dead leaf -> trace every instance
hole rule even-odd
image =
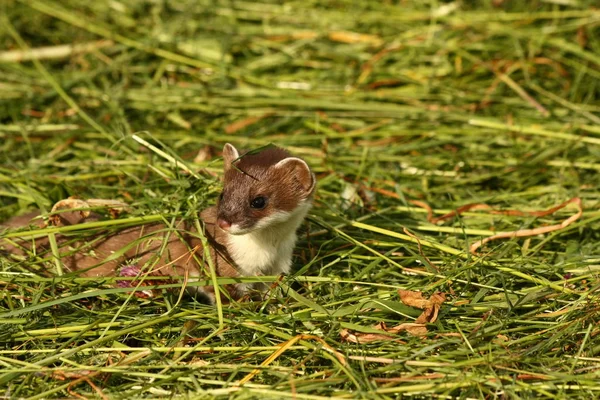
[[[383,332],[381,333],[352,333],[347,329],[343,329],[340,333],[343,340],[354,343],[365,343],[384,340],[390,341],[399,340],[393,336],[402,331],[406,331],[415,336],[424,336],[428,332],[426,324],[434,322],[437,320],[439,309],[446,299],[445,294],[440,292],[434,294],[428,299],[424,299],[421,292],[405,290],[398,290],[402,302],[406,305],[424,310],[422,314],[412,323],[403,323],[390,328],[382,321],[372,327]]]
[[[424,312],[419,316],[415,322],[422,324],[436,322],[439,310],[446,299],[444,293],[439,292],[434,294],[428,299],[424,299],[421,292],[411,291],[399,289],[398,292],[403,303],[409,306],[424,309]]]
[[[415,336],[423,336],[427,334],[427,329],[425,325],[417,323],[414,323],[410,324],[402,324],[394,328],[398,328],[401,327],[407,331],[409,333]]]
[[[429,300],[422,297],[422,293],[420,292],[405,290],[400,289],[398,292],[400,296],[401,300],[404,304],[409,306],[414,307],[421,309],[425,309],[429,304]]]

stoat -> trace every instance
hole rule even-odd
[[[224,168],[223,188],[216,206],[205,209],[198,215],[203,223],[203,232],[210,245],[210,255],[218,277],[242,277],[280,274],[289,272],[298,229],[311,206],[317,180],[306,162],[277,147],[267,148],[255,154],[249,153],[241,155],[233,145],[227,144],[223,148]],[[62,262],[66,270],[88,277],[125,276],[144,274],[185,278],[189,280],[204,279],[211,275],[200,237],[191,222],[180,219],[171,227],[161,223],[130,227],[109,235],[94,235],[88,239],[71,243],[69,237],[57,234]],[[23,256],[35,245],[37,254],[51,255],[48,238],[18,240],[17,246],[0,236],[0,251]],[[59,213],[53,225],[70,225],[97,220],[97,214],[84,215],[77,211]],[[25,227],[41,213],[35,212],[8,220],[4,227]],[[246,294],[248,286],[241,284],[225,286],[230,296],[237,300]],[[195,290],[210,302],[214,301],[214,287],[206,286]],[[43,224],[37,218],[34,223],[40,228]]]

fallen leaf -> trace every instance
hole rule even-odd
[[[403,323],[390,328],[382,321],[372,327],[383,333],[353,333],[347,329],[343,329],[340,333],[343,340],[354,343],[365,343],[384,340],[390,341],[399,340],[393,336],[402,331],[406,331],[415,336],[424,336],[428,332],[426,324],[434,322],[437,320],[439,309],[446,299],[445,294],[440,292],[434,294],[428,299],[424,299],[421,292],[404,290],[398,290],[402,302],[406,305],[424,310],[420,316],[412,323]]]
[[[431,323],[436,321],[441,304],[443,304],[446,298],[444,293],[439,292],[434,294],[428,299],[424,299],[421,292],[402,290],[398,290],[402,302],[406,305],[422,309],[425,311],[419,316],[415,322],[420,324]]]
[[[399,289],[398,292],[400,296],[401,301],[405,304],[409,306],[421,309],[425,309],[429,304],[429,300],[422,297],[422,292],[412,291]]]
[[[416,323],[405,323],[394,327],[394,329],[405,330],[409,333],[415,336],[422,336],[426,335],[428,331],[427,330],[426,326],[424,324]]]

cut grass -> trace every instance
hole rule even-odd
[[[132,214],[75,228],[49,229],[31,234],[65,233],[76,238],[94,231],[150,221],[169,221],[175,216],[194,219],[196,211],[215,203],[222,165],[216,153],[226,141],[251,150],[274,142],[307,160],[319,178],[316,202],[297,246],[293,272],[261,302],[234,303],[214,308],[180,296],[179,285],[151,278],[163,295],[150,301],[135,298],[111,278],[99,280],[49,274],[57,266],[50,254],[40,254],[19,262],[0,256],[2,291],[0,298],[0,386],[10,398],[296,398],[300,399],[433,397],[508,398],[594,398],[600,394],[600,294],[600,177],[600,14],[593,1],[565,2],[416,2],[254,2],[202,1],[157,2],[17,0],[0,4],[0,221],[33,208],[49,210],[55,202],[71,195],[124,200],[132,205]],[[486,203],[498,209],[544,210],[575,196],[583,200],[584,216],[564,229],[540,236],[487,243],[476,257],[467,252],[470,244],[494,233],[556,224],[573,214],[572,208],[539,218],[468,212],[439,226],[427,222],[426,211],[409,203],[413,198],[429,203],[437,217],[469,203]],[[396,292],[400,289],[447,293],[447,300],[425,338],[399,334],[391,340],[359,344],[344,342],[339,332],[372,333],[381,321],[390,326],[413,321],[421,312],[402,304]],[[279,277],[243,278],[273,282]],[[211,159],[195,158],[201,148]],[[216,278],[219,284],[232,283],[231,278]]]

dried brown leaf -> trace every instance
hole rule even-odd
[[[428,307],[430,303],[428,299],[424,299],[421,292],[405,290],[400,289],[398,292],[400,296],[402,302],[406,305],[420,309],[424,309]]]
[[[422,314],[412,323],[403,323],[390,328],[382,321],[372,327],[383,332],[381,333],[352,333],[347,329],[343,329],[340,333],[343,340],[354,343],[366,343],[376,341],[392,341],[399,340],[392,336],[404,330],[415,336],[422,336],[426,335],[428,331],[426,325],[428,323],[436,322],[438,316],[439,310],[446,298],[444,293],[435,293],[428,299],[424,299],[421,292],[405,290],[399,290],[401,301],[406,305],[424,310]]]
[[[406,305],[424,310],[424,312],[419,316],[415,322],[422,324],[436,322],[439,309],[445,300],[445,293],[435,293],[428,299],[424,299],[421,292],[404,290],[398,290],[402,302]]]

